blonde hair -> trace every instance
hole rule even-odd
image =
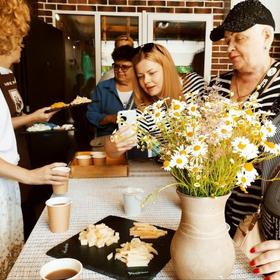
[[[22,42],[23,37],[26,35],[29,29],[30,15],[28,6],[24,0],[0,0],[0,55],[8,55],[18,47],[20,47]]]
[[[134,42],[132,38],[128,35],[122,35],[118,36],[115,40],[115,48],[117,48],[121,46],[128,45],[132,47],[134,46]]]
[[[159,44],[153,43],[149,43],[139,47],[138,53],[134,56],[133,61],[134,67],[140,62],[145,59],[155,62],[161,65],[163,69],[163,84],[162,91],[160,97],[161,98],[179,99],[180,96],[182,96],[182,87],[178,73],[177,73],[175,64],[170,54],[167,49],[163,46]],[[155,99],[149,95],[142,89],[140,89],[139,92],[135,91],[135,103],[137,107],[141,109],[146,106],[154,103]]]

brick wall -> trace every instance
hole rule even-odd
[[[119,12],[141,12],[144,10],[155,13],[188,13],[203,14],[201,13],[213,14],[213,21],[214,26],[218,25],[223,20],[224,16],[228,11],[230,7],[230,0],[221,1],[217,0],[202,1],[202,0],[191,1],[181,0],[39,0],[33,7],[34,13],[43,20],[48,23],[52,23],[52,10],[82,11]],[[227,59],[226,46],[221,42],[217,42],[213,44],[212,53],[212,69],[211,74],[214,75],[229,70],[230,68],[229,60]],[[280,34],[276,34],[272,49],[272,56],[280,60]]]

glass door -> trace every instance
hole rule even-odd
[[[96,63],[95,45],[95,36],[94,32],[95,28],[95,15],[78,14],[56,13],[55,16],[55,26],[59,29],[63,31],[64,37],[65,59],[65,75],[66,99],[67,102],[72,101],[77,95],[89,97],[91,90],[95,88],[96,78],[96,71],[95,67]]]
[[[138,17],[132,16],[117,16],[101,15],[101,73],[102,75],[109,70],[110,70],[113,62],[111,56],[115,46],[114,44],[117,37],[121,35],[126,35],[132,38],[134,42],[134,46],[138,46],[139,42],[139,21]]]
[[[182,74],[194,71],[203,76],[206,80],[210,80],[211,62],[211,54],[212,44],[209,38],[210,31],[212,30],[212,16],[207,14],[199,15],[192,15],[186,14],[182,15],[174,14],[157,14],[147,13],[147,38],[148,42],[156,42],[165,46],[170,52],[173,58],[179,74]]]

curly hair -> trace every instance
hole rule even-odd
[[[8,55],[14,50],[21,45],[23,37],[28,33],[29,28],[30,16],[29,8],[24,0],[0,0],[0,23],[1,21],[0,28],[0,55]]]

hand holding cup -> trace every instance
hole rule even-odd
[[[53,193],[58,195],[63,194],[65,194],[68,190],[68,186],[69,176],[71,169],[69,167],[63,166],[60,166],[52,168],[52,171],[57,172],[57,174],[60,174],[65,176],[66,178],[67,176],[67,180],[63,182],[60,184],[54,184],[52,185],[53,191]]]

